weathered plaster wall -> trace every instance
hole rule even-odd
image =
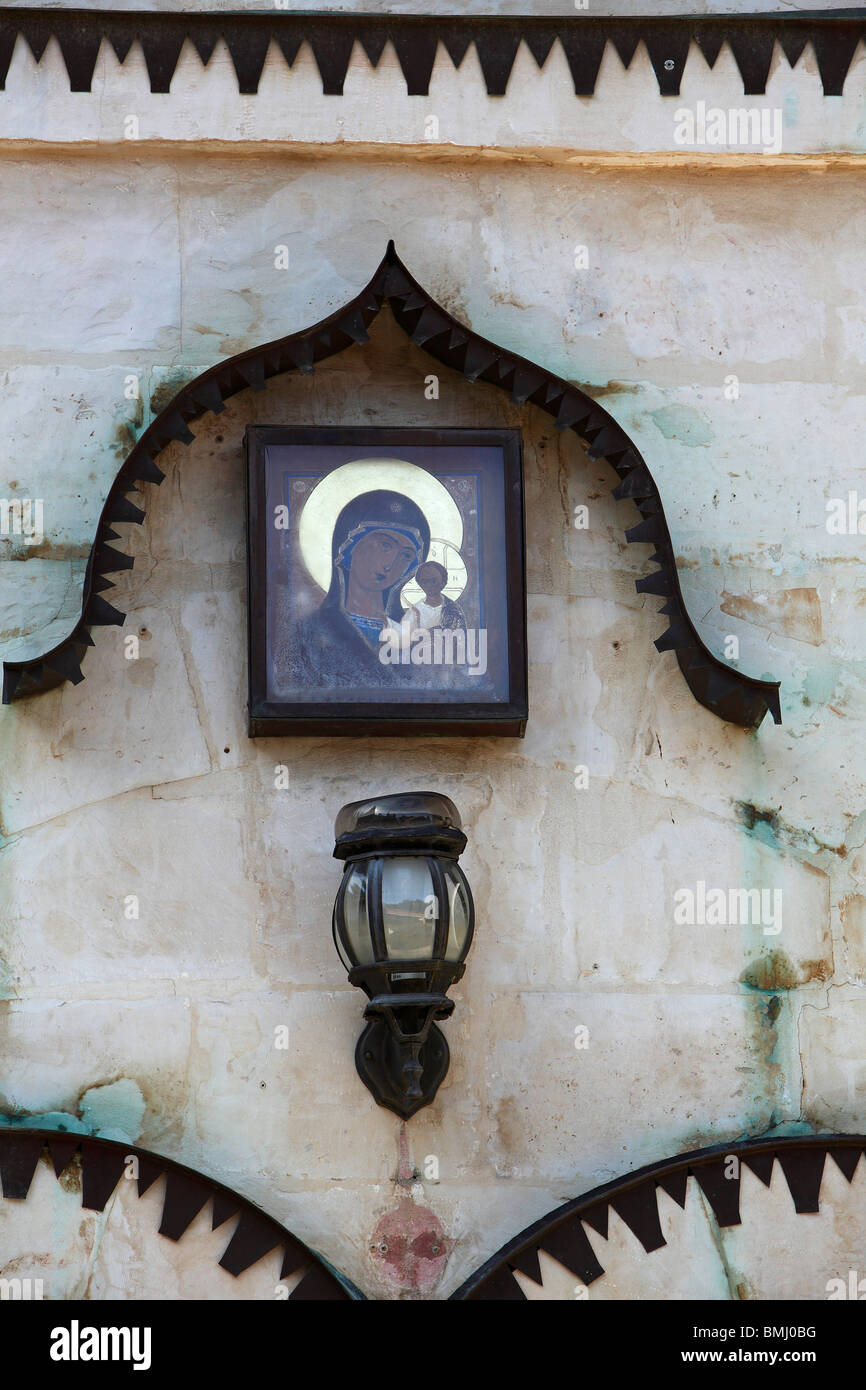
[[[5,709],[0,717],[0,1048],[5,1112],[76,1112],[106,1083],[125,1082],[109,1126],[241,1189],[373,1294],[382,1291],[368,1243],[379,1218],[396,1204],[397,1122],[368,1098],[351,1065],[363,1001],[346,984],[328,929],[340,869],[330,857],[335,811],[367,790],[442,789],[459,804],[470,839],[464,862],[477,899],[480,929],[449,1029],[453,1066],[437,1103],[410,1122],[411,1160],[438,1159],[439,1181],[424,1190],[454,1244],[442,1295],[518,1230],[559,1202],[642,1163],[702,1144],[777,1129],[866,1129],[864,873],[862,538],[827,534],[825,501],[862,486],[864,295],[861,174],[841,168],[643,168],[408,155],[229,153],[202,143],[185,153],[152,143],[74,150],[89,135],[91,97],[59,149],[19,143],[40,132],[40,77],[32,73],[4,115],[17,143],[0,148],[5,310],[0,321],[1,494],[45,499],[44,544],[0,539],[0,620],[6,657],[44,649],[70,628],[99,508],[130,442],[176,386],[218,358],[318,320],[360,289],[393,235],[407,264],[434,295],[482,333],[590,387],[634,436],[660,483],[692,613],[714,651],[736,634],[743,671],[782,679],[784,726],[748,736],[695,704],[672,658],[651,646],[665,622],[633,588],[649,552],[622,543],[634,511],[609,499],[612,476],[538,413],[442,372],[439,401],[423,398],[430,361],[383,317],[369,346],[234,401],[168,454],[167,481],[147,494],[148,522],[128,537],[137,564],[117,598],[142,646],[139,661],[124,660],[121,632],[103,629],[85,662],[86,682]],[[526,432],[531,719],[524,742],[246,739],[242,432],[251,422],[517,424]],[[783,930],[674,924],[674,892],[697,884],[782,889]],[[831,1270],[803,1272],[798,1296],[821,1297]],[[725,1272],[707,1242],[707,1286]],[[290,270],[274,269],[274,245],[290,246]],[[289,789],[274,789],[274,764],[290,765]],[[277,1025],[290,1026],[289,1053],[273,1048]],[[589,505],[589,531],[570,524],[579,503]],[[140,377],[141,403],[123,396],[130,373]],[[387,101],[395,125],[404,119],[396,86]],[[127,895],[139,898],[139,920],[123,917]],[[577,764],[590,768],[589,788],[574,787]],[[574,1048],[576,1026],[589,1027],[589,1047]],[[589,267],[575,269],[575,246],[588,247]]]

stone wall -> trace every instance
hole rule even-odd
[[[828,534],[826,503],[862,486],[864,295],[862,176],[827,148],[830,116],[854,149],[863,61],[850,74],[851,98],[820,99],[810,69],[778,72],[779,91],[822,110],[798,127],[800,156],[671,157],[670,110],[639,69],[583,103],[553,72],[537,119],[525,84],[497,104],[467,71],[453,80],[486,125],[464,121],[450,149],[430,152],[397,72],[357,70],[359,86],[379,90],[384,136],[377,144],[357,99],[345,150],[340,99],[310,95],[297,144],[278,149],[267,94],[245,99],[251,121],[236,152],[217,138],[237,113],[209,114],[180,70],[172,97],[140,96],[143,136],[134,146],[117,132],[130,95],[120,68],[92,96],[60,94],[50,53],[42,70],[19,56],[0,109],[4,306],[0,327],[1,494],[45,500],[45,541],[0,537],[0,621],[6,658],[41,652],[71,629],[100,505],[132,441],[177,388],[215,360],[322,319],[364,286],[392,235],[406,264],[439,302],[483,334],[586,386],[633,435],[660,484],[691,614],[715,653],[736,635],[742,671],[781,680],[784,725],[744,734],[694,702],[671,655],[656,655],[657,602],[634,593],[649,552],[623,542],[636,513],[608,495],[614,476],[539,412],[439,369],[383,315],[370,342],[261,394],[245,392],[164,455],[165,483],[146,490],[147,523],[125,541],[137,564],[119,583],[126,628],[99,630],[81,683],[5,708],[0,719],[0,1014],[6,1115],[74,1114],[84,1127],[164,1152],[243,1191],[371,1293],[382,1292],[368,1245],[378,1219],[394,1205],[399,1123],[369,1098],[351,1063],[363,1001],[347,984],[330,938],[333,818],[342,804],[374,790],[441,789],[458,803],[470,839],[463,863],[477,898],[479,929],[448,1032],[453,1065],[436,1103],[409,1123],[411,1162],[437,1159],[439,1180],[423,1187],[453,1246],[441,1296],[513,1234],[560,1202],[643,1163],[704,1144],[764,1133],[866,1129],[863,734],[865,629],[860,536]],[[242,434],[247,423],[514,425],[525,431],[531,720],[524,741],[247,739]],[[699,884],[782,890],[782,927],[678,925],[674,894]],[[655,141],[636,136],[623,162],[624,106],[642,91]],[[722,71],[708,98],[727,106],[734,80]],[[124,634],[140,635],[140,659],[124,659]],[[424,400],[424,376],[441,375],[439,400]],[[290,247],[289,271],[274,268],[275,245]],[[275,789],[274,764],[290,766],[289,788]],[[589,530],[571,524],[577,505],[589,506]],[[289,1025],[289,1052],[273,1045],[280,1024]],[[590,136],[572,124],[587,109]]]

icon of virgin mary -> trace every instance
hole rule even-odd
[[[406,667],[384,664],[379,659],[381,635],[388,628],[399,629],[403,613],[399,592],[428,556],[431,529],[423,512],[411,499],[396,491],[378,490],[361,493],[343,507],[336,518],[331,543],[331,581],[324,600],[318,609],[295,626],[291,648],[292,677],[301,685],[332,689],[387,685],[413,679]]]

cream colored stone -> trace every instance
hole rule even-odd
[[[108,799],[124,791],[207,772],[211,765],[181,644],[170,612],[134,607],[123,629],[112,627],[95,629],[95,647],[87,652],[87,679],[75,687],[67,684],[14,711],[15,735],[10,720],[3,721],[2,740],[5,777],[2,786],[2,823],[6,834],[44,823],[77,807]],[[138,658],[127,659],[126,635],[139,636]]]
[[[626,978],[657,993],[686,985],[730,991],[738,983],[761,990],[785,989],[810,984],[824,997],[823,985],[833,975],[833,955],[828,924],[828,882],[824,873],[711,818],[696,817],[690,808],[670,804],[662,809],[633,788],[627,791],[602,781],[585,792],[574,792],[571,814],[574,841],[584,848],[579,860],[563,866],[560,896],[550,905],[553,919],[573,924],[559,941],[573,941],[573,969],[578,978],[612,986]],[[607,818],[621,826],[625,843],[611,832],[607,844],[593,842],[592,828]]]
[[[376,1106],[353,1069],[365,998],[347,984],[329,932],[341,867],[331,856],[334,814],[364,792],[430,787],[457,801],[470,841],[463,861],[478,903],[478,935],[446,1025],[452,1068],[435,1102],[408,1125],[410,1162],[452,1245],[440,1299],[533,1219],[642,1163],[790,1122],[861,1131],[864,841],[861,537],[827,532],[826,502],[855,488],[863,425],[861,211],[856,174],[795,169],[714,173],[564,163],[588,150],[667,148],[671,115],[640,51],[627,75],[608,54],[595,101],[575,101],[559,54],[540,79],[523,53],[504,101],[484,97],[473,54],[458,75],[439,61],[429,102],[409,101],[390,52],[375,74],[356,56],[342,103],[324,97],[307,53],[287,75],[270,58],[260,98],[240,98],[223,49],[203,74],[187,52],[173,97],[152,98],[136,50],[122,70],[103,52],[93,95],[71,94],[54,44],[38,69],[17,51],[3,103],[3,138],[117,142],[121,117],[138,110],[144,135],[136,149],[7,149],[1,179],[12,214],[0,401],[6,480],[45,490],[57,550],[0,565],[3,655],[43,650],[72,628],[97,514],[126,448],[183,383],[221,358],[321,319],[361,290],[393,234],[409,267],[452,312],[482,333],[588,387],[635,439],[660,483],[691,615],[713,652],[737,635],[740,670],[781,679],[785,724],[749,735],[696,704],[671,654],[656,654],[660,601],[634,592],[650,550],[623,542],[635,508],[609,497],[614,476],[541,412],[439,367],[382,316],[368,345],[234,399],[161,456],[166,482],[142,489],[146,526],[119,528],[137,566],[106,596],[130,613],[124,629],[97,629],[82,684],[16,704],[0,713],[0,1008],[7,1061],[3,1109],[76,1111],[84,1095],[126,1080],[146,1102],[141,1141],[238,1188],[374,1293],[369,1237],[406,1189],[396,1187],[399,1121]],[[525,740],[247,739],[243,431],[248,423],[506,426],[524,431],[531,716]],[[786,1271],[812,1218],[794,1217],[785,1187],[770,1212],[780,1233],[750,1265],[740,1231],[716,1234],[700,1202],[670,1213],[670,1247],[649,1257],[613,1222],[610,1273],[589,1298],[726,1293],[720,1248],[750,1297],[823,1298],[814,1270],[843,1273],[861,1229],[843,1192],[820,1262]],[[202,1226],[169,1254],[148,1256],[144,1226],[120,1197],[108,1226],[55,1213],[60,1243],[78,1252],[56,1272],[56,1297],[74,1297],[87,1270],[101,1298],[164,1286],[177,1298],[248,1296],[203,1273],[216,1246]],[[859,148],[861,57],[841,101],[823,101],[809,54],[793,76],[777,55],[766,101],[798,114],[784,149]],[[783,931],[675,924],[673,894],[697,884],[783,889]],[[681,99],[743,103],[728,53],[709,78],[693,56]],[[808,590],[822,622],[792,633],[778,596]],[[485,161],[506,143],[536,151],[556,136],[551,162]],[[419,121],[433,109],[449,123],[439,153],[420,147]],[[307,145],[253,148],[284,137],[342,144],[315,162]],[[122,396],[127,373],[140,374],[141,418]],[[220,137],[245,143],[236,157],[207,145]],[[290,271],[274,269],[274,245],[290,246]],[[440,399],[424,400],[424,376],[440,375]],[[736,617],[722,609],[726,592],[747,598]],[[359,139],[383,146],[375,159],[348,148]],[[586,243],[591,266],[575,270],[574,246]],[[586,504],[589,529],[574,528],[574,507]],[[45,193],[34,233],[33,188]]]
[[[15,1115],[53,1111],[76,1112],[78,1099],[91,1087],[125,1076],[135,1081],[144,1095],[148,1107],[140,1143],[157,1147],[164,1132],[171,1129],[190,1101],[186,1069],[190,1040],[190,1013],[170,983],[151,988],[146,997],[136,997],[135,985],[110,992],[93,989],[93,996],[82,1002],[60,998],[31,997],[2,1004],[2,1041],[5,1049],[18,1060],[15,1075],[7,1078],[2,1093],[2,1108]]]
[[[5,159],[0,170],[0,195],[4,204],[5,255],[15,268],[17,295],[4,312],[0,340],[4,352],[21,354],[50,349],[59,353],[129,353],[178,349],[179,278],[165,268],[176,261],[177,223],[164,205],[165,177],[161,172],[128,163],[121,179],[111,181],[112,236],[106,237],[94,215],[94,188],[91,179],[81,180],[74,169],[62,163],[41,173],[39,196],[57,215],[34,225],[32,214],[32,185],[27,197],[18,197],[16,190],[28,179],[27,164]],[[111,294],[93,293],[93,285],[111,286]],[[154,280],[151,267],[163,267]]]
[[[689,993],[650,996],[642,993],[536,993],[494,997],[483,1004],[488,1025],[488,1151],[495,1173],[514,1178],[537,1180],[541,1173],[568,1176],[576,1194],[624,1171],[680,1151],[764,1130],[776,1117],[796,1118],[799,1100],[795,1035],[790,1002],[769,1008],[766,999]],[[589,1124],[586,1110],[597,1096],[610,1097],[610,1107],[596,1107]]]
[[[345,987],[341,990],[272,991],[197,1002],[194,1012],[196,1047],[192,1068],[197,1117],[182,1151],[194,1154],[193,1160],[232,1174],[230,1181],[259,1204],[274,1212],[274,1194],[299,1182],[317,1185],[355,1180],[377,1170],[377,1156],[388,1143],[393,1117],[376,1106],[353,1070],[355,1039],[363,1026],[361,996]],[[253,1173],[249,1171],[249,1139],[254,1131],[257,1158]],[[358,1115],[364,1116],[362,1144],[355,1126]],[[281,1045],[283,1028],[287,1029],[287,1048]]]
[[[8,848],[8,872],[0,887],[3,957],[20,993],[80,990],[141,978],[155,982],[174,981],[178,994],[188,995],[195,981],[250,979],[249,943],[260,905],[255,883],[247,874],[239,819],[214,801],[155,801],[147,788],[128,796],[112,798],[59,818],[15,840]]]
[[[803,1058],[804,1085],[803,1114],[810,1124],[842,1132],[858,1133],[862,1123],[863,1097],[866,1092],[866,1068],[862,1042],[866,1019],[862,999],[855,988],[846,987],[830,991],[825,1006],[805,1006],[800,1019],[800,1046]]]
[[[54,561],[31,557],[25,562],[13,560],[0,562],[0,595],[3,599],[0,614],[0,638],[6,660],[25,659],[42,651],[54,625],[59,640],[66,636],[73,625],[80,610],[80,589],[83,576],[83,561]],[[35,641],[30,638],[33,633],[37,634]]]

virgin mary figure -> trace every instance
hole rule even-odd
[[[420,508],[405,495],[385,489],[360,494],[342,508],[335,522],[331,545],[331,582],[320,608],[297,624],[292,635],[290,665],[293,678],[301,686],[329,690],[402,683],[413,678],[409,668],[380,661],[382,632],[399,628],[403,615],[399,592],[427,557],[430,543],[429,523]]]

